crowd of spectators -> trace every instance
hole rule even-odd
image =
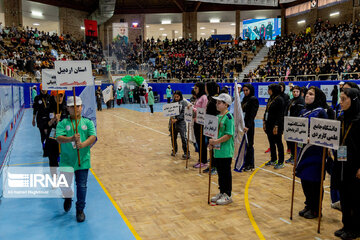
[[[23,26],[13,27],[4,27],[0,22],[0,62],[8,67],[13,71],[21,75],[27,74],[34,75],[36,79],[40,79],[41,73],[41,69],[46,68],[54,68],[54,60],[91,60],[94,69],[95,69],[100,73],[106,73],[106,62],[103,57],[103,52],[101,43],[96,41],[87,42],[77,40],[68,34],[64,35],[58,35],[55,33],[52,34],[48,32],[40,31],[36,28],[22,27]]]
[[[156,42],[153,38],[143,42],[142,47],[137,41],[135,44],[113,43],[109,46],[111,50],[110,55],[114,54],[120,63],[127,62],[127,70],[135,69],[142,64],[146,63],[154,67],[148,74],[148,78],[157,79],[166,79],[170,78],[183,79],[194,79],[213,78],[223,79],[234,78],[248,62],[248,56],[243,51],[249,51],[256,52],[256,48],[262,44],[262,40],[250,41],[251,40],[243,41],[241,39],[224,44],[221,44],[219,40],[215,40],[212,38],[192,41],[187,39],[173,40],[166,39],[162,41],[158,39]]]
[[[319,18],[315,24],[313,34],[308,26],[307,30],[298,34],[290,34],[286,36],[277,37],[274,44],[270,49],[268,56],[268,60],[266,66],[259,66],[255,71],[250,73],[248,77],[255,79],[261,79],[275,77],[284,77],[285,79],[289,76],[309,75],[330,74],[353,73],[360,72],[360,64],[357,58],[350,64],[350,59],[352,58],[354,51],[359,52],[360,23],[358,19],[353,23],[344,23],[337,25],[331,25],[328,20],[324,22]],[[333,79],[337,79],[336,75],[330,76],[320,76],[319,79],[324,80],[329,78]],[[344,78],[358,78],[357,74],[348,74]],[[303,79],[310,79],[305,77]]]

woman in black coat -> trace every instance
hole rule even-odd
[[[335,165],[333,170],[336,174],[340,191],[340,199],[342,214],[343,229],[342,228],[335,232],[335,236],[340,237],[343,239],[355,239],[360,237],[360,157],[359,159],[360,153],[360,101],[358,95],[359,93],[357,89],[344,89],[340,96],[340,104],[344,114],[337,119],[341,121],[341,135],[340,142],[341,146],[338,151],[335,157]],[[346,157],[342,154],[344,158],[340,160],[340,152],[345,152]]]
[[[279,169],[284,167],[284,149],[282,141],[282,137],[284,125],[284,99],[280,96],[281,92],[281,87],[277,84],[272,84],[268,86],[268,93],[270,97],[267,104],[263,120],[263,128],[268,137],[270,145],[271,156],[271,160],[266,163],[266,166],[273,165],[275,169]],[[276,147],[278,151],[278,157],[277,159]]]
[[[255,123],[254,121],[258,111],[259,106],[259,102],[257,98],[255,96],[255,91],[254,87],[250,84],[245,84],[243,87],[243,91],[245,96],[242,102],[242,108],[245,115],[245,116],[244,120],[245,124],[244,132],[247,133],[248,144],[247,145],[247,149],[244,162],[244,171],[250,171],[254,169],[254,146],[253,148],[254,143]]]
[[[299,117],[300,113],[300,112],[305,106],[305,102],[304,98],[300,95],[301,91],[300,87],[298,86],[294,86],[292,91],[293,93],[293,99],[291,99],[291,100],[288,106],[287,105],[286,114],[288,116],[295,117]],[[296,143],[287,141],[287,145],[291,152],[291,155],[289,159],[285,161],[287,162],[285,163],[289,163],[293,164],[294,160],[295,146],[295,144]]]

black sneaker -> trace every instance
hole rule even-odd
[[[85,215],[83,211],[84,210],[77,210],[76,212],[76,216],[77,222],[84,222],[85,220]]]
[[[185,154],[183,154],[182,157],[183,160],[189,159],[190,157],[190,153],[189,155]]]
[[[69,212],[70,208],[71,210],[72,203],[72,199],[70,198],[65,198],[64,203],[64,210],[65,212]]]
[[[353,232],[349,231],[344,231],[344,232],[340,237],[341,239],[345,240],[358,239],[356,238],[360,237],[360,234],[358,233]]]
[[[299,215],[303,217],[306,212],[310,210],[309,209],[306,205],[305,208],[303,210],[299,211]]]
[[[307,219],[313,219],[318,217],[318,213],[314,212],[310,210],[306,212],[303,217]]]
[[[208,173],[209,171],[209,167],[205,169],[201,172],[205,173]]]
[[[275,166],[277,164],[277,160],[275,161],[271,161],[271,160],[267,162],[266,162],[265,166]]]
[[[341,237],[341,235],[345,233],[345,232],[344,228],[342,228],[334,232],[334,235],[337,237]]]

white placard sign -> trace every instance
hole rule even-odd
[[[92,75],[92,69],[91,62],[89,61],[55,61],[55,71],[58,85],[61,86],[72,86],[70,87],[76,86],[85,86],[94,85],[94,78]]]
[[[110,86],[107,87],[107,88],[102,91],[103,97],[104,102],[106,103],[113,98],[112,94],[113,95],[112,87]]]
[[[56,73],[54,69],[42,69],[42,89],[45,90],[71,90],[71,87],[65,86],[60,86],[57,82]]]
[[[286,141],[301,143],[307,144],[308,142],[308,118],[290,117],[284,117],[284,137]]]
[[[189,108],[189,110],[186,106],[184,113],[184,118],[186,122],[191,123],[192,121],[193,116],[193,112],[192,108]]]
[[[210,115],[206,114],[205,117],[204,131],[204,135],[212,138],[217,139],[218,135],[218,120],[217,116]]]
[[[326,99],[327,101],[331,101],[332,99],[332,98],[331,94],[334,88],[334,85],[321,85],[320,88],[324,93],[326,95]]]
[[[175,102],[177,103],[172,103],[163,105],[163,114],[165,117],[169,117],[176,116],[180,114],[179,109],[179,103]]]
[[[204,125],[205,121],[205,119],[206,109],[204,108],[197,108],[196,118],[196,122],[201,125]]]
[[[340,121],[335,120],[331,120],[316,118],[311,118],[310,127],[310,135],[309,133],[310,140],[310,144],[320,146],[337,150],[339,148],[340,134]]]
[[[268,85],[258,85],[258,97],[261,98],[268,98],[270,97],[268,93]]]

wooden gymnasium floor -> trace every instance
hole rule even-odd
[[[98,126],[98,141],[92,151],[92,167],[100,179],[128,219],[131,224],[142,239],[237,239],[289,239],[293,240],[316,239],[336,239],[332,233],[341,227],[341,213],[330,208],[329,177],[324,184],[325,188],[321,234],[317,233],[317,220],[308,220],[298,216],[298,211],[304,208],[304,198],[300,183],[296,183],[293,221],[289,220],[290,209],[292,165],[286,165],[284,169],[276,170],[271,167],[262,167],[254,174],[246,197],[245,188],[249,178],[254,172],[239,173],[233,172],[233,203],[226,206],[209,206],[207,202],[208,174],[198,175],[198,170],[191,167],[199,159],[191,145],[191,158],[189,170],[185,170],[185,161],[181,159],[181,154],[171,158],[171,146],[168,128],[168,120],[159,112],[151,116],[149,114],[123,108],[99,111],[97,116]],[[269,159],[269,154],[263,153],[268,147],[268,141],[262,129],[257,127],[255,137],[255,164],[259,166]],[[217,194],[217,175],[212,177],[212,195]],[[251,222],[245,206],[248,201],[253,219]],[[260,108],[258,115],[259,120],[262,116],[264,108]],[[182,144],[178,137],[179,150]],[[290,156],[286,154],[285,159]]]

